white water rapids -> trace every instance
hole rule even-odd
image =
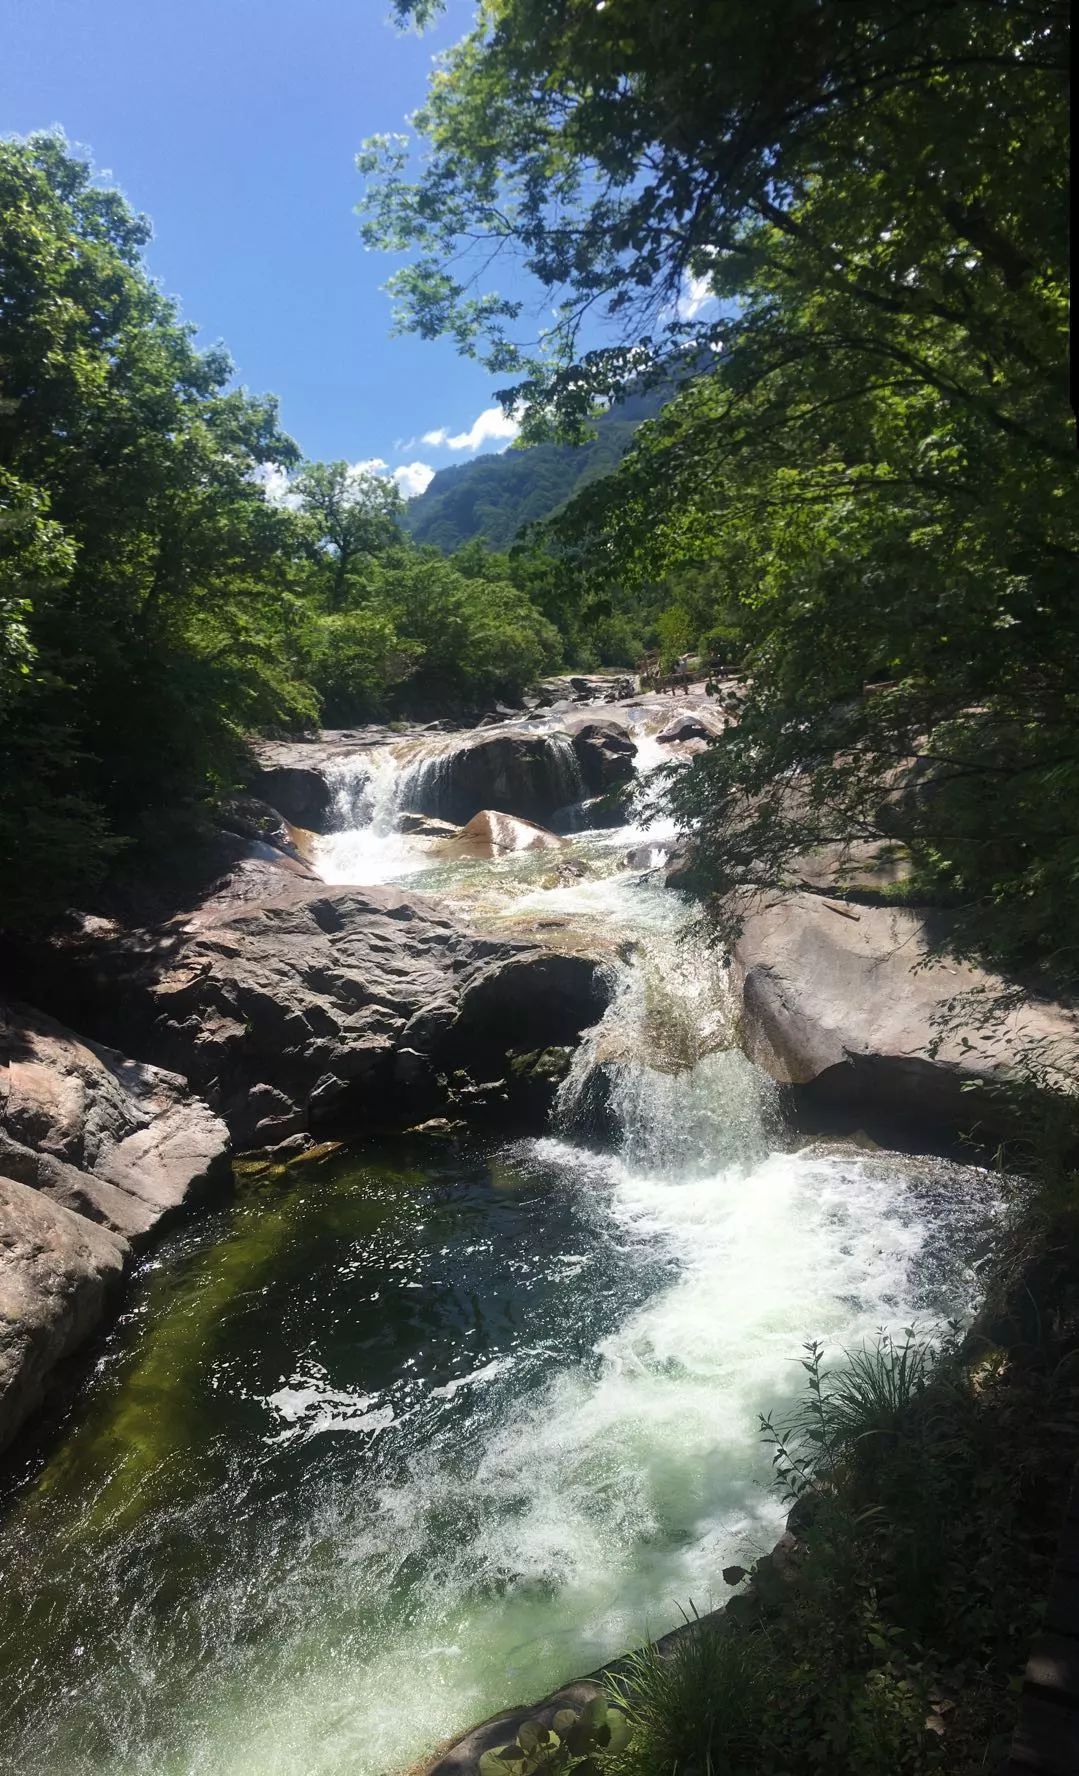
[[[723,968],[686,930],[689,915],[677,896],[623,861],[628,848],[663,848],[671,829],[662,820],[572,837],[561,850],[449,862],[395,827],[423,759],[405,744],[370,752],[337,783],[341,830],[319,843],[319,866],[330,881],[407,881],[484,925],[572,945],[600,944],[619,978],[611,1009],[577,1052],[548,1135],[434,1171],[371,1170],[360,1186],[310,1183],[280,1209],[290,1241],[234,1302],[244,1338],[212,1344],[206,1408],[232,1413],[212,1448],[219,1478],[187,1497],[173,1472],[169,1502],[132,1528],[114,1506],[104,1552],[95,1548],[85,1631],[71,1615],[72,1572],[62,1546],[110,1496],[98,1471],[61,1515],[55,1606],[45,1638],[65,1649],[64,1680],[25,1730],[0,1738],[13,1772],[103,1776],[393,1776],[483,1715],[538,1694],[727,1597],[720,1569],[767,1549],[783,1523],[757,1421],[800,1391],[803,1341],[822,1338],[831,1350],[967,1308],[973,1287],[967,1256],[993,1201],[987,1179],[968,1168],[820,1143],[791,1151],[769,1086],[735,1047]],[[196,1318],[225,1261],[216,1259],[174,1310]],[[638,762],[648,768],[664,755],[644,724]],[[250,1236],[265,1254],[273,1223],[263,1216]]]

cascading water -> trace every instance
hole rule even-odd
[[[0,1527],[1,1767],[27,1776],[391,1776],[484,1714],[536,1695],[726,1596],[720,1570],[767,1547],[782,1520],[757,1435],[757,1413],[783,1407],[799,1387],[802,1341],[820,1336],[833,1351],[889,1327],[963,1310],[972,1289],[965,1257],[993,1204],[988,1180],[969,1169],[841,1148],[785,1152],[771,1091],[734,1047],[723,968],[683,941],[684,912],[622,861],[636,829],[574,838],[565,851],[579,873],[560,876],[550,854],[426,869],[448,899],[510,924],[618,945],[619,993],[577,1054],[545,1138],[438,1158],[409,1147],[365,1153],[242,1192],[237,1205],[179,1232],[142,1267],[134,1301],[69,1436]],[[381,869],[373,839],[391,842],[408,770],[430,766],[380,749],[340,789],[342,815],[373,836],[354,867]]]

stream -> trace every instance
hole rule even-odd
[[[833,1355],[877,1333],[968,1311],[975,1288],[969,1260],[994,1206],[990,1179],[969,1167],[821,1142],[792,1147],[769,1085],[737,1050],[723,968],[692,933],[692,910],[640,863],[659,859],[672,829],[646,793],[662,716],[645,704],[631,711],[642,790],[626,827],[570,834],[561,850],[450,858],[397,826],[418,771],[434,772],[450,741],[388,745],[342,767],[336,786],[340,829],[316,843],[316,863],[327,881],[405,883],[486,929],[605,954],[617,980],[612,1007],[579,1048],[543,1137],[438,1148],[412,1138],[354,1148],[316,1166],[239,1179],[234,1200],[186,1221],[141,1261],[131,1296],[55,1449],[9,1503],[0,1531],[0,1769],[26,1776],[395,1776],[485,1714],[535,1696],[729,1596],[720,1569],[765,1551],[783,1525],[757,1420],[800,1393],[802,1343],[819,1337]]]

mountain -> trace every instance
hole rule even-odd
[[[478,536],[497,549],[509,547],[523,524],[545,518],[561,507],[582,485],[611,471],[624,455],[640,422],[655,415],[672,393],[668,385],[629,397],[595,420],[596,438],[582,446],[543,444],[526,449],[511,448],[502,454],[481,456],[468,463],[439,470],[423,493],[407,503],[404,525],[418,543],[433,544],[447,553]]]

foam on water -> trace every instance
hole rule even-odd
[[[83,1605],[64,1582],[46,1641],[59,1646],[83,1618],[106,1638],[92,1661],[67,1660],[46,1712],[0,1741],[12,1771],[90,1776],[370,1776],[404,1770],[446,1736],[499,1708],[532,1697],[726,1596],[719,1572],[766,1549],[782,1523],[757,1420],[800,1392],[802,1343],[820,1337],[834,1353],[890,1328],[964,1310],[974,1288],[965,1257],[993,1201],[988,1180],[969,1169],[850,1150],[784,1152],[773,1090],[734,1047],[732,1010],[722,963],[685,938],[685,908],[622,863],[627,844],[661,843],[665,827],[643,815],[638,826],[574,841],[586,874],[554,885],[537,877],[550,860],[528,856],[471,870],[491,913],[625,939],[613,1003],[576,1053],[550,1134],[497,1155],[482,1210],[462,1206],[442,1182],[416,1205],[418,1182],[394,1202],[404,1222],[395,1256],[333,1236],[310,1312],[332,1291],[345,1324],[372,1341],[392,1290],[412,1341],[389,1380],[343,1372],[302,1326],[293,1368],[235,1403],[238,1430],[220,1432],[228,1485],[194,1485],[108,1546]],[[429,858],[395,831],[411,770],[436,768],[378,748],[341,772],[338,831],[320,844],[319,865],[329,881],[385,881],[432,868]],[[197,1561],[215,1536],[236,1550],[184,1592],[172,1562]],[[304,1221],[284,1221],[298,1292],[310,1280]],[[666,762],[646,730],[637,734],[640,771]],[[527,1213],[506,1238],[494,1197]],[[282,1462],[301,1464],[287,1486],[263,1480]],[[457,1290],[464,1302],[452,1336],[443,1303]],[[79,1494],[57,1536],[93,1508]],[[464,874],[446,878],[447,899],[466,894]],[[426,1216],[450,1230],[424,1247]],[[359,1315],[364,1290],[375,1318]]]
[[[532,1145],[528,1156],[556,1169],[581,1198],[602,1238],[667,1272],[644,1304],[541,1386],[530,1386],[530,1353],[483,1366],[437,1391],[472,1394],[475,1404],[452,1449],[443,1440],[415,1450],[407,1482],[318,1491],[296,1547],[275,1551],[274,1657],[211,1677],[179,1736],[168,1771],[234,1776],[256,1769],[265,1776],[356,1776],[405,1768],[440,1738],[499,1705],[533,1695],[725,1595],[718,1572],[766,1547],[782,1523],[757,1434],[757,1413],[786,1403],[800,1384],[800,1343],[812,1333],[838,1348],[946,1305],[921,1283],[919,1265],[926,1244],[954,1233],[948,1218],[972,1212],[937,1194],[931,1211],[907,1198],[900,1169],[866,1160],[780,1154],[685,1181],[655,1174],[551,1138]],[[141,1775],[152,1767],[133,1747],[129,1761],[101,1768]],[[403,1586],[408,1605],[379,1620],[379,1602]],[[949,1278],[948,1307],[965,1288],[961,1275]],[[328,1397],[323,1405],[337,1422],[344,1402]],[[251,1600],[231,1599],[241,1622]]]

